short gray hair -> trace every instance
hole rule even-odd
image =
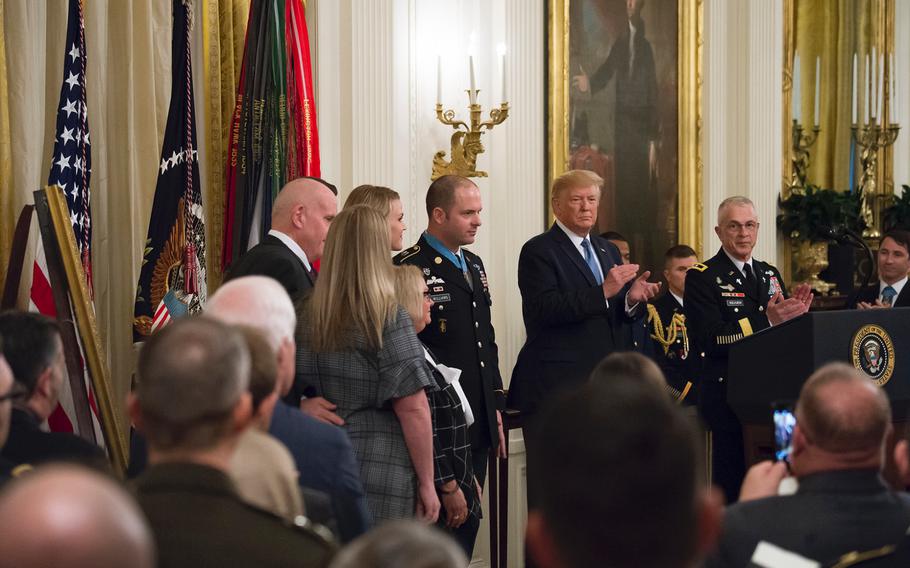
[[[245,325],[256,329],[261,332],[275,353],[285,339],[293,341],[296,327],[296,315],[293,303],[286,291],[276,280],[265,276],[244,276],[225,283],[207,302],[205,308],[205,314],[226,323]]]
[[[386,522],[358,538],[340,551],[329,568],[462,568],[468,564],[468,560],[462,550],[453,539],[435,527],[424,525],[412,520]]]
[[[144,424],[144,432],[151,447],[161,450],[180,449],[192,450],[209,448],[219,443],[230,427],[232,411],[244,393],[248,390],[251,364],[248,348],[240,331],[226,324],[204,316],[180,318],[151,336],[144,344],[139,354],[136,393]]]
[[[751,199],[744,196],[733,196],[725,199],[719,204],[717,211],[717,224],[720,225],[722,213],[726,208],[734,206],[747,206],[752,207],[753,211],[755,211],[755,206]]]

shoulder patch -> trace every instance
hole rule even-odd
[[[406,249],[394,257],[394,262],[399,263],[404,262],[404,261],[420,252],[421,248],[419,244]]]
[[[704,272],[708,267],[707,265],[700,263],[694,263],[690,268],[690,270],[695,270],[700,272]]]

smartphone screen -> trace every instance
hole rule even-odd
[[[792,447],[792,438],[794,427],[796,423],[795,417],[790,407],[778,406],[773,409],[773,420],[775,443],[775,461],[789,461],[789,457]]]

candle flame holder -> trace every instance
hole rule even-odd
[[[509,104],[503,101],[499,107],[490,110],[490,120],[482,121],[482,106],[475,102],[469,104],[469,124],[461,120],[456,120],[456,111],[449,109],[444,111],[441,103],[436,103],[436,117],[442,124],[452,126],[455,130],[451,137],[450,150],[451,159],[447,160],[445,150],[440,150],[434,154],[431,181],[445,175],[457,175],[465,177],[487,177],[488,173],[476,169],[477,156],[485,151],[481,139],[481,134],[504,122],[509,114]],[[476,101],[479,90],[468,89],[469,101]]]

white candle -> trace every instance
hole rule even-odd
[[[857,54],[854,53],[852,72],[852,124],[856,125],[858,116],[857,82]]]
[[[864,109],[864,125],[869,123],[869,118],[871,102],[870,60],[867,53],[865,61],[864,76],[863,91],[865,104],[863,105]]]
[[[816,62],[815,85],[814,110],[814,125],[817,127],[820,123],[819,119],[820,115],[820,79],[821,75],[820,64],[820,57],[817,55]]]
[[[876,94],[877,96],[876,100],[877,110],[876,115],[880,121],[883,119],[882,112],[882,105],[884,97],[884,56],[880,54],[879,58],[878,75],[878,81]]]
[[[470,87],[470,103],[475,105],[476,101],[476,91],[475,74],[474,67],[473,56],[469,56]]]
[[[873,123],[875,122],[876,112],[876,106],[877,96],[876,89],[877,85],[876,70],[877,59],[876,54],[876,49],[873,45],[871,55],[871,59],[870,78],[871,82],[870,89],[870,114]]]
[[[441,63],[441,56],[437,56],[437,104],[440,105],[442,104],[442,86]]]
[[[797,52],[794,57],[792,76],[792,108],[793,118],[798,124],[800,121],[801,112],[800,97],[800,60],[799,55]]]
[[[501,102],[506,103],[508,99],[507,96],[507,77],[506,58],[506,54],[502,53],[501,57],[502,75],[502,91]]]
[[[891,98],[890,117],[890,121],[893,125],[898,123],[897,112],[898,107],[897,88],[897,69],[895,63],[895,57],[894,52],[892,52],[890,62],[891,86]]]

